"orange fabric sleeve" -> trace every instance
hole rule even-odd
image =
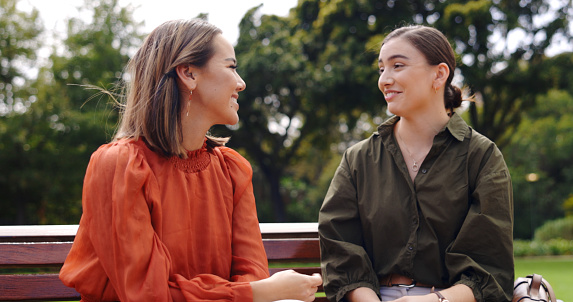
[[[262,240],[257,216],[256,207],[252,184],[252,169],[249,162],[235,151],[228,148],[220,148],[223,154],[229,170],[233,184],[234,190],[233,228],[232,249],[232,281],[254,281],[269,277],[268,267],[268,263]]]

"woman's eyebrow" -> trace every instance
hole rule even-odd
[[[407,56],[399,54],[395,54],[397,55],[393,55],[386,59],[389,61],[400,58],[403,59],[404,59],[408,60],[409,58]],[[382,58],[379,58],[378,62],[381,63],[382,63]]]

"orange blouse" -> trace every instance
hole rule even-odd
[[[268,264],[260,233],[251,181],[252,171],[250,164],[235,151],[226,147],[206,148],[190,152],[188,160],[177,157],[166,158],[150,150],[142,140],[121,140],[101,147],[93,154],[86,172],[82,199],[83,213],[75,241],[60,273],[60,278],[65,285],[75,288],[82,296],[82,301],[252,301],[252,292],[249,282],[269,277]]]

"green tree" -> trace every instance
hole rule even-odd
[[[459,67],[465,83],[470,87],[472,93],[477,96],[477,102],[470,107],[469,112],[470,122],[475,129],[492,139],[502,148],[506,145],[520,121],[523,113],[534,107],[537,95],[546,93],[551,86],[547,78],[542,76],[541,71],[548,65],[545,53],[551,42],[563,39],[570,41],[573,33],[569,30],[571,1],[553,1],[543,0],[521,1],[498,1],[481,0],[475,1],[444,2],[443,9],[435,23],[451,40],[462,62]]]
[[[14,142],[22,141],[17,127],[13,128],[13,122],[17,120],[19,115],[26,112],[36,99],[34,91],[29,85],[29,75],[36,64],[36,51],[41,45],[40,35],[44,29],[39,20],[37,9],[28,13],[16,10],[17,0],[0,0],[0,172],[0,187],[3,193],[0,199],[0,223],[5,223],[4,217],[10,217],[23,220],[23,211],[27,204],[26,202],[14,202],[22,192],[15,187],[26,186],[27,181],[19,178],[19,176],[26,173],[14,155],[21,153],[25,150],[14,146]]]
[[[573,135],[573,96],[565,91],[561,90],[552,90],[548,94],[538,96],[536,107],[525,114],[521,123],[512,137],[510,142],[504,150],[504,154],[512,175],[512,179],[514,187],[515,217],[515,238],[531,238],[536,228],[540,226],[546,221],[564,216],[565,202],[572,194],[571,183],[573,183]]]
[[[341,98],[329,100],[334,94],[328,91],[339,81],[335,66],[311,61],[304,50],[307,33],[299,29],[296,19],[273,16],[262,16],[260,20],[255,17],[258,8],[254,8],[245,15],[240,26],[240,35],[236,48],[241,74],[246,80],[248,88],[240,97],[248,101],[241,101],[239,130],[232,133],[231,146],[243,150],[255,166],[255,170],[263,174],[264,184],[260,184],[255,177],[255,185],[261,187],[268,186],[268,190],[257,190],[259,205],[267,199],[272,201],[272,218],[262,214],[261,220],[286,221],[288,214],[286,209],[291,198],[296,199],[297,195],[282,185],[302,184],[297,180],[292,178],[294,166],[303,162],[308,163],[304,177],[312,175],[315,180],[319,179],[323,167],[328,164],[330,157],[330,148],[333,141],[339,141],[339,124],[342,117],[348,115],[350,124],[362,114],[357,108],[353,108],[353,101],[347,99],[344,106]],[[348,108],[349,112],[341,111],[341,106]],[[305,160],[312,153],[312,160]],[[298,219],[291,216],[288,220]],[[369,74],[376,75],[371,70]]]
[[[63,43],[63,51],[54,47],[49,66],[42,67],[33,86],[37,90],[36,100],[25,113],[5,119],[5,127],[1,132],[2,146],[0,161],[2,168],[12,172],[9,179],[0,182],[0,187],[4,193],[1,205],[14,210],[0,213],[5,224],[78,223],[81,212],[81,191],[83,178],[90,154],[100,145],[108,141],[118,118],[107,97],[98,94],[98,90],[85,89],[87,84],[112,89],[108,84],[116,81],[121,75],[130,53],[141,41],[140,24],[134,22],[131,14],[132,7],[120,7],[117,0],[94,1],[87,0],[79,11],[93,12],[91,23],[77,18],[69,19],[67,37]]]
[[[0,81],[3,85],[0,91],[3,92],[0,102],[7,103],[13,97],[6,95],[12,93],[12,88],[16,89],[19,86],[23,86],[23,82],[27,77],[24,73],[34,65],[36,56],[36,50],[42,45],[39,36],[43,30],[43,26],[41,25],[37,10],[33,10],[29,13],[23,12],[16,9],[17,0],[0,0]]]
[[[245,151],[263,177],[271,192],[268,198],[273,203],[275,220],[285,220],[289,194],[280,190],[281,179],[287,178],[286,183],[295,184],[298,177],[296,163],[312,163],[309,174],[320,174],[332,156],[332,152],[337,152],[374,131],[374,126],[386,117],[384,100],[377,87],[377,53],[385,35],[400,24],[427,24],[442,30],[450,39],[459,57],[460,64],[457,79],[468,85],[479,101],[471,105],[468,113],[469,123],[503,147],[519,122],[523,111],[533,106],[536,95],[547,91],[549,82],[538,74],[545,64],[544,52],[552,40],[559,37],[569,38],[567,11],[571,1],[556,2],[557,7],[550,6],[548,1],[537,0],[517,2],[508,0],[452,1],[399,1],[301,0],[288,17],[266,16],[257,17],[255,8],[244,17],[240,27],[240,37],[236,49],[241,65],[241,72],[249,85],[242,98],[238,130],[232,133],[231,145]],[[523,33],[525,37],[514,50],[505,42],[516,33]],[[549,22],[532,22],[547,14],[552,17]],[[307,179],[311,182],[319,181],[317,177]]]

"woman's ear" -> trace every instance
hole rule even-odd
[[[434,80],[434,86],[440,87],[444,86],[449,76],[451,71],[446,63],[441,63],[436,66],[436,70]]]
[[[190,65],[182,64],[183,65],[178,65],[175,69],[178,76],[180,82],[186,86],[190,91],[194,90],[197,84],[196,81],[196,76],[195,78],[196,71],[194,67]]]

